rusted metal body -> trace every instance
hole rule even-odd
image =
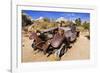
[[[52,54],[56,48],[57,49],[55,53],[57,53],[58,57],[59,56],[62,54],[60,53],[64,54],[66,49],[68,49],[68,45],[69,47],[70,45],[70,43],[76,40],[76,39],[79,35],[79,31],[78,30],[77,32],[75,27],[53,27],[55,28],[45,30],[40,32],[40,36],[39,34],[38,36],[36,32],[32,32],[29,38],[31,39],[35,39],[34,40],[32,45],[34,45],[33,49],[34,47],[34,50],[38,50],[37,49],[44,52],[44,54],[48,53],[48,50],[51,49],[52,49]],[[65,47],[66,45],[67,47]]]

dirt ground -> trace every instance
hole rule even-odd
[[[73,44],[71,44],[72,48],[68,49],[68,51],[61,57],[61,61],[74,60],[83,60],[91,58],[90,57],[90,40],[89,40],[84,36],[88,34],[88,33],[84,32],[86,33],[81,32],[83,33],[80,33],[80,37],[76,39],[78,40]],[[24,36],[23,34],[22,41],[22,45],[23,43],[22,48],[22,57],[21,55],[22,59],[21,57],[22,60],[20,61],[25,62],[39,62],[43,61],[41,62],[46,61],[53,61],[57,60],[57,56],[56,58],[54,54],[53,54],[48,57],[46,56],[48,55],[44,55],[42,52],[36,53],[37,52],[32,50],[34,49],[31,47],[32,41],[33,40],[29,40],[28,36]]]

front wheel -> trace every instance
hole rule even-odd
[[[65,52],[66,47],[65,49],[65,44],[61,44],[63,45],[59,48],[61,49],[58,49],[55,53],[56,56],[59,57],[59,61],[64,54]]]
[[[60,52],[59,57],[62,57],[66,51],[66,46],[64,45]]]
[[[33,49],[33,51],[36,50],[35,44],[33,42],[31,46]]]

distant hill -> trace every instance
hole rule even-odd
[[[56,22],[61,22],[62,21],[67,22],[68,20],[67,19],[63,17],[60,17],[56,19]]]

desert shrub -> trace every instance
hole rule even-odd
[[[51,19],[47,18],[42,19],[46,22],[50,22],[50,20]]]
[[[50,28],[55,27],[56,24],[54,23],[48,23],[47,26],[47,28]]]
[[[90,28],[90,23],[89,23],[85,21],[82,26],[83,28],[89,30]]]

